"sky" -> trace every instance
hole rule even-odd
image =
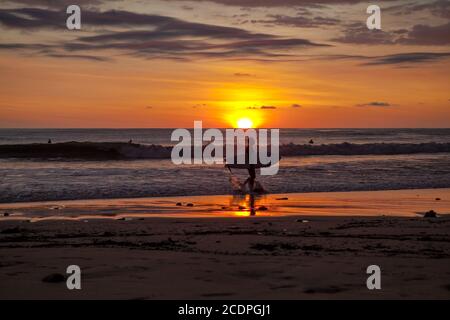
[[[381,1],[341,0],[156,0],[152,1],[134,0],[121,1],[91,0],[1,0],[0,9],[0,128],[172,128],[193,127],[194,120],[202,120],[204,127],[233,127],[240,118],[250,118],[257,127],[287,128],[450,127],[450,0],[411,0]],[[67,30],[66,25],[66,9],[71,3],[81,6],[81,30]],[[368,30],[366,9],[372,3],[381,7],[381,30]]]

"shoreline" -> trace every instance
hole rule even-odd
[[[336,192],[292,193],[258,195],[253,197],[249,195],[228,195],[136,198],[69,200],[33,202],[0,203],[0,221],[11,220],[29,220],[33,222],[41,220],[62,219],[72,220],[95,219],[129,219],[159,217],[176,218],[199,218],[261,216],[268,217],[295,216],[380,216],[384,215],[393,216],[415,217],[432,210],[441,215],[450,214],[450,199],[445,196],[450,194],[450,188],[439,188],[437,189],[414,189],[392,190]]]

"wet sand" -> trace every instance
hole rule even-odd
[[[0,214],[8,210],[9,216],[0,218],[0,298],[64,299],[97,298],[132,299],[287,299],[450,299],[450,216],[449,189],[397,191],[272,195],[255,201],[255,215],[251,216],[252,210],[246,206],[246,199],[237,200],[228,196],[90,201],[72,201],[32,204],[0,205]],[[42,278],[55,273],[64,275],[67,265],[78,264],[82,271],[82,289],[69,291],[64,282],[43,282]],[[373,264],[381,267],[381,290],[368,290],[366,286],[366,267]],[[423,218],[423,211],[436,210],[438,218]]]
[[[422,216],[424,212],[431,210],[445,214],[450,212],[450,189],[421,189],[376,191],[332,192],[276,194],[261,195],[253,197],[246,195],[232,195],[142,198],[90,200],[55,201],[4,204],[0,203],[0,221],[11,220],[28,220],[32,222],[59,219],[69,220],[116,219],[124,218],[129,219],[141,217],[201,218],[228,217],[244,217],[253,216],[264,217],[299,216],[307,215],[320,216],[380,216],[384,215],[410,217]],[[2,216],[1,212],[8,212],[8,217]]]

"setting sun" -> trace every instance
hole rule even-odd
[[[237,122],[237,127],[242,129],[246,129],[254,127],[253,126],[253,121],[248,118],[240,118]]]

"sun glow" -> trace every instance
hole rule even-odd
[[[237,120],[237,127],[241,129],[245,129],[252,128],[253,126],[253,121],[248,118],[241,118]]]

